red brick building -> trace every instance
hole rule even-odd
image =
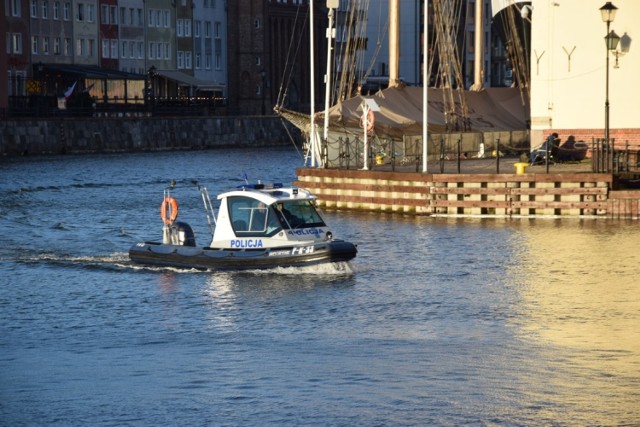
[[[228,3],[228,68],[229,110],[245,114],[268,114],[278,102],[286,107],[298,111],[310,111],[310,82],[309,11],[309,0],[285,0],[276,2],[265,0],[239,0]],[[325,31],[328,21],[325,0],[314,1],[315,55],[316,103],[322,105],[324,89],[322,84],[325,71],[326,55],[326,44]],[[286,93],[284,102],[278,99]]]

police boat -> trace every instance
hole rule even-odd
[[[209,194],[205,186],[192,181],[199,189],[212,238],[208,246],[198,247],[193,230],[189,224],[178,221],[179,207],[177,200],[171,195],[176,185],[174,180],[164,191],[164,199],[160,208],[162,227],[162,242],[142,242],[134,244],[129,251],[130,258],[133,262],[147,265],[210,270],[238,270],[304,266],[333,262],[345,262],[354,258],[358,252],[355,244],[335,238],[316,207],[316,197],[302,188],[284,186],[280,184],[265,185],[261,183],[241,186],[236,189],[218,195],[219,205],[216,216]]]

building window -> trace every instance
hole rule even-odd
[[[138,26],[142,27],[144,26],[143,17],[143,9],[139,8],[137,9],[138,21]]]
[[[220,39],[221,35],[221,24],[220,22],[216,22],[214,26],[214,36],[216,39]]]
[[[101,24],[105,25],[109,24],[109,16],[108,12],[109,10],[109,6],[104,4],[102,5],[101,6]]]
[[[221,56],[220,54],[216,54],[215,57],[215,69],[217,70],[221,70]]]
[[[77,21],[84,21],[84,5],[83,3],[79,3],[78,5],[77,14]]]
[[[53,4],[53,19],[55,20],[59,20],[60,18],[60,3],[59,1],[55,1]]]
[[[77,39],[76,42],[76,54],[77,56],[81,56],[85,53],[84,44],[84,39]]]
[[[71,38],[65,38],[64,41],[64,55],[69,56],[73,55],[72,54],[72,43]]]
[[[165,59],[167,60],[171,59],[171,58],[170,52],[171,53],[170,47],[170,43],[165,43],[164,45],[165,55]]]
[[[198,69],[198,71],[201,67],[201,55],[200,53],[196,53],[195,56],[195,69]]]
[[[30,14],[31,18],[37,18],[37,0],[31,0]]]
[[[201,21],[195,21],[194,26],[194,37],[199,38],[201,35]]]
[[[191,37],[191,20],[185,20],[184,25],[184,33],[185,37]]]
[[[95,22],[95,5],[88,4],[86,10],[87,8],[87,21],[90,22]]]
[[[169,22],[170,20],[170,15],[169,10],[163,10],[163,25],[165,28],[169,28],[170,26]]]
[[[20,54],[22,53],[22,34],[20,33],[13,33],[11,36],[11,45],[13,52],[13,53]]]
[[[154,59],[155,45],[155,43],[151,42],[150,41],[149,46],[148,59]]]
[[[49,55],[50,51],[49,50],[49,44],[50,40],[49,36],[44,36],[43,38],[42,49],[42,53],[45,55]]]
[[[38,37],[36,36],[32,36],[32,38],[31,42],[32,48],[31,53],[34,54],[38,54]]]
[[[61,55],[61,39],[60,37],[56,37],[54,40],[54,55]]]
[[[129,44],[129,57],[133,59],[134,57],[135,59],[135,43],[134,41],[130,41]]]
[[[183,20],[182,19],[178,19],[177,22],[177,26],[176,30],[177,34],[177,37],[182,37],[184,33],[183,22]]]
[[[143,42],[138,42],[138,57],[139,59],[143,59],[144,57],[144,46]]]
[[[211,68],[211,61],[212,59],[211,54],[206,54],[205,57],[205,68],[206,70],[210,70]]]
[[[178,51],[177,54],[177,68],[179,69],[183,69],[184,67],[184,52],[182,51]]]
[[[211,38],[211,22],[207,21],[205,21],[205,38]]]
[[[126,8],[124,7],[120,7],[120,17],[119,15],[120,20],[119,21],[120,25],[126,25]]]
[[[102,39],[101,43],[102,49],[102,57],[105,58],[109,58],[109,40],[107,39]]]
[[[117,42],[119,42],[115,39],[113,39],[110,44],[111,56],[113,59],[118,58],[118,46]]]
[[[115,25],[118,23],[117,20],[117,7],[115,6],[110,6],[109,9],[109,22],[111,25]]]
[[[192,69],[192,52],[188,51],[186,52],[185,53],[185,68],[188,69]]]
[[[11,7],[12,5],[11,15],[14,17],[21,17],[21,0],[11,0]]]
[[[42,18],[44,19],[48,19],[48,2],[47,0],[43,0],[42,5]]]
[[[121,53],[120,51],[121,58],[125,59],[128,56],[126,55],[127,49],[127,43],[126,41],[122,41],[121,46]]]
[[[63,13],[64,19],[65,21],[69,21],[71,18],[70,19],[71,7],[71,3],[69,2],[65,2],[63,8]]]

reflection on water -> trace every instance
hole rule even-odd
[[[521,229],[522,261],[519,266],[509,272],[521,295],[520,316],[516,321],[521,328],[522,338],[533,342],[543,349],[547,363],[537,366],[548,383],[548,390],[558,395],[566,396],[570,405],[587,417],[584,422],[599,424],[614,421],[621,413],[630,419],[640,420],[640,298],[640,238],[629,238],[629,233],[638,236],[638,223],[586,221],[571,227],[543,223]],[[540,400],[549,399],[541,395]]]

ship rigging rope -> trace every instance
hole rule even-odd
[[[288,88],[293,75],[293,65],[289,66],[290,63],[295,63],[295,60],[299,52],[302,40],[302,37],[293,37],[298,27],[298,22],[301,8],[298,6],[292,30],[293,34],[291,36],[285,64],[280,82],[281,82],[278,95],[278,98],[276,102],[276,110],[283,106],[288,93]],[[292,55],[292,46],[296,38],[298,42],[294,53]],[[308,12],[302,25],[302,29],[306,28],[306,23],[309,15]]]
[[[378,39],[376,43],[376,47],[374,52],[371,58],[370,63],[365,72],[363,76],[361,76],[360,80],[363,84],[366,81],[371,73],[377,59],[382,46],[382,41],[388,33],[389,27],[389,19],[386,19],[383,29],[381,31],[381,24],[379,20],[378,27]],[[386,16],[382,11],[383,3],[380,2],[379,16]]]
[[[528,79],[529,71],[529,65],[527,59],[527,46],[523,46],[516,22],[515,10],[520,10],[516,4],[515,7],[509,7],[504,10],[505,16],[503,20],[503,28],[506,35],[506,39],[511,42],[507,49],[507,54],[509,59],[513,65],[513,72],[514,78],[513,83],[519,87],[521,98],[530,97],[530,87]],[[526,28],[523,28],[523,34],[526,44]]]
[[[445,89],[443,95],[445,119],[447,129],[452,131],[463,130],[469,130],[468,109],[464,93],[464,83],[461,70],[456,39],[458,32],[460,13],[462,9],[462,2],[458,0],[434,0],[435,46],[438,50],[439,62],[436,85]],[[459,108],[455,105],[458,100]]]

